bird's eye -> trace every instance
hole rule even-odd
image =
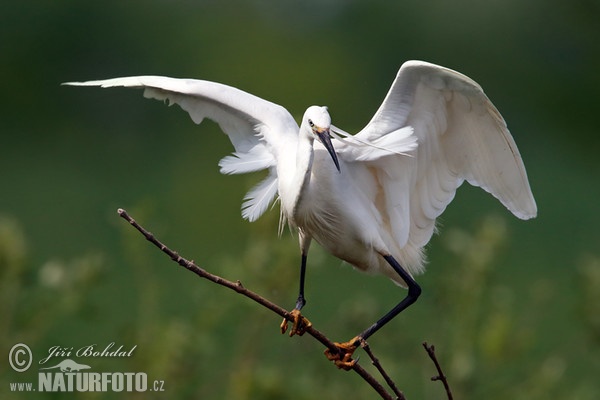
[[[314,127],[314,124],[310,118],[308,121],[309,125],[311,128]]]

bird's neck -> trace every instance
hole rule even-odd
[[[306,188],[310,182],[314,155],[313,144],[314,140],[305,137],[300,139],[297,149],[296,158],[296,168],[293,187],[298,189],[295,195],[295,201],[294,208],[298,205]]]
[[[285,186],[285,190],[280,191],[280,195],[282,202],[283,210],[288,219],[294,220],[298,205],[301,201],[304,193],[310,182],[314,151],[313,150],[313,140],[309,138],[300,136],[298,142],[296,149],[296,153],[295,164],[292,160],[294,172],[287,181]]]

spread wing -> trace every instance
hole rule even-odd
[[[235,149],[233,154],[222,159],[219,163],[222,173],[229,174],[245,173],[269,168],[270,173],[266,179],[249,191],[242,206],[242,216],[252,222],[262,215],[277,194],[277,179],[276,164],[282,148],[286,142],[297,140],[298,126],[288,111],[283,107],[227,85],[207,81],[188,79],[180,79],[156,76],[136,76],[84,82],[70,82],[64,84],[76,86],[125,87],[144,88],[144,97],[167,101],[170,104],[177,104],[184,110],[188,112],[194,122],[199,124],[206,118],[214,120],[229,137]]]
[[[386,142],[393,149],[394,138],[409,151],[409,155],[400,155],[383,149],[366,161],[379,184],[377,199],[385,199],[377,204],[383,214],[387,216],[394,239],[401,248],[410,245],[417,249],[423,247],[430,239],[435,229],[435,221],[454,197],[456,190],[465,180],[488,191],[520,219],[536,217],[537,209],[519,152],[504,120],[476,82],[458,72],[425,62],[410,61],[403,64],[384,101],[367,126],[355,136],[362,141],[370,143]],[[418,144],[412,151],[408,140],[411,128]],[[373,152],[373,148],[364,151]]]

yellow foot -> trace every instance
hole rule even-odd
[[[303,316],[301,315],[300,310],[295,309],[290,312],[293,318],[293,323],[292,328],[289,335],[291,337],[295,335],[302,336],[308,328],[312,326],[311,322]],[[281,333],[285,334],[288,328],[288,321],[285,317],[280,325]]]
[[[334,343],[337,348],[337,353],[333,353],[330,349],[326,349],[324,353],[327,358],[335,364],[338,368],[346,370],[350,370],[356,364],[356,360],[352,359],[352,356],[357,347],[361,344],[363,340],[359,335],[347,342],[343,343]]]

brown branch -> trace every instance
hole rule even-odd
[[[392,390],[396,396],[397,400],[405,400],[403,393],[399,390],[394,382],[383,368],[380,363],[378,359],[371,350],[369,344],[364,340],[361,345],[361,346],[365,351],[370,358],[373,364],[382,376],[388,385]]]
[[[149,241],[170,257],[174,261],[181,266],[194,273],[200,277],[230,289],[246,297],[251,299],[289,321],[293,321],[292,315],[286,310],[256,293],[244,287],[240,281],[233,282],[208,272],[194,263],[180,256],[161,242],[151,233],[141,226],[122,209],[118,209],[118,214],[133,226]],[[392,400],[393,398],[382,385],[357,362],[350,368],[370,385],[383,399]],[[332,353],[337,353],[338,349],[335,344],[322,333],[310,325],[304,331],[328,348]],[[393,385],[394,391],[400,400],[404,398],[379,364],[378,369],[382,374],[388,383]],[[372,354],[369,348],[368,353],[372,360],[376,359]]]
[[[434,345],[428,345],[427,342],[423,342],[423,346],[427,352],[429,356],[434,363],[438,373],[438,375],[431,378],[432,381],[440,380],[443,384],[448,398],[448,400],[453,400],[453,398],[449,384],[446,377],[443,372],[435,354],[435,349]]]

